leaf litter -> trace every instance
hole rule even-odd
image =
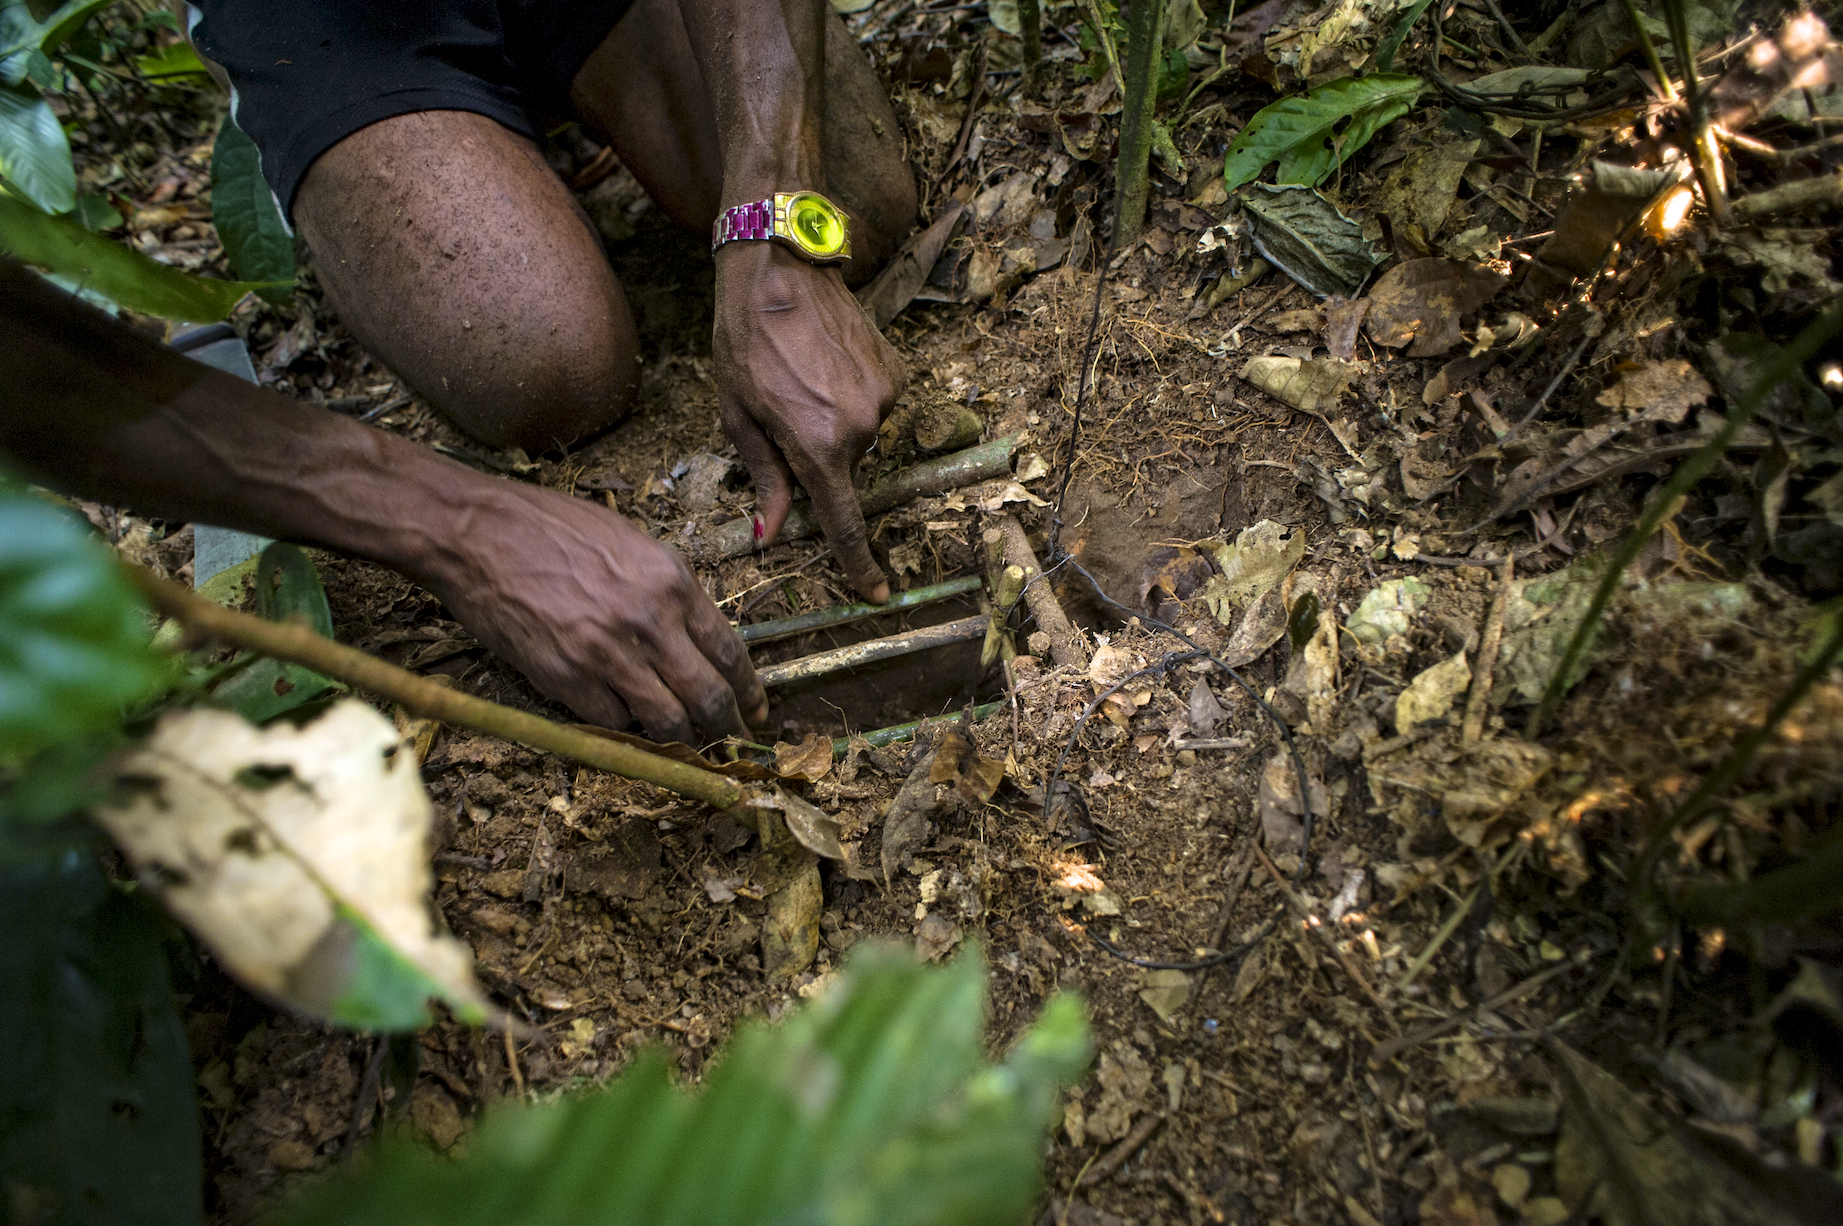
[[[1625,873],[1647,828],[1765,715],[1824,616],[1808,611],[1837,588],[1816,541],[1836,477],[1833,398],[1820,363],[1776,393],[1729,458],[1634,565],[1572,689],[1559,732],[1532,746],[1515,735],[1591,595],[1592,556],[1616,543],[1658,477],[1705,440],[1833,277],[1831,205],[1717,229],[1698,206],[1676,231],[1650,219],[1687,179],[1650,152],[1674,138],[1618,73],[1587,79],[1568,33],[1506,14],[1547,66],[1525,63],[1486,8],[1445,14],[1440,69],[1459,88],[1568,107],[1606,92],[1627,108],[1545,126],[1424,94],[1358,146],[1335,134],[1300,161],[1330,167],[1316,194],[1242,184],[1262,206],[1297,199],[1351,237],[1350,281],[1322,300],[1287,269],[1202,311],[1229,250],[1191,241],[1228,219],[1219,158],[1275,97],[1297,98],[1365,61],[1394,22],[1359,5],[1204,26],[1187,53],[1192,88],[1227,63],[1180,116],[1166,103],[1174,139],[1195,173],[1156,181],[1148,229],[1183,241],[1140,247],[1109,272],[1096,381],[1074,465],[1113,500],[1061,508],[1129,577],[1171,541],[1209,557],[1204,584],[1180,595],[1180,572],[1146,588],[1146,605],[1244,672],[1251,694],[1197,660],[1130,682],[1077,730],[1098,678],[1060,672],[1018,626],[1015,721],[1008,710],[958,733],[987,766],[931,779],[940,725],[905,745],[852,747],[823,771],[825,741],[963,705],[965,694],[876,709],[864,689],[780,711],[764,739],[808,764],[798,788],[837,826],[851,857],[819,873],[819,890],[785,914],[769,901],[804,874],[800,857],[644,789],[590,776],[512,746],[438,729],[426,765],[439,859],[434,903],[469,946],[495,1005],[555,1023],[562,1043],[515,1044],[523,1084],[545,1088],[598,1079],[662,1039],[694,1080],[713,1043],[747,1012],[774,1013],[813,989],[854,943],[876,933],[947,957],[981,939],[991,954],[997,1041],[1058,984],[1079,986],[1094,1002],[1102,1076],[1067,1098],[1049,1175],[1072,1220],[1375,1219],[1560,1221],[1588,1196],[1534,1152],[1559,1153],[1554,1103],[1564,1064],[1518,1035],[1553,1030],[1675,1127],[1753,1103],[1753,1115],[1724,1127],[1749,1152],[1773,1163],[1833,1166],[1836,1092],[1794,1021],[1759,1021],[1748,1001],[1748,975],[1788,982],[1796,964],[1756,958],[1737,931],[1672,936],[1628,922]],[[1114,103],[1052,59],[1038,93],[981,102],[963,163],[942,188],[967,204],[1029,171],[1034,205],[1001,191],[985,227],[943,239],[911,302],[879,301],[913,391],[940,393],[974,409],[990,434],[1029,429],[1051,479],[1033,488],[1050,503],[1067,463],[1066,399],[1104,246]],[[661,338],[643,413],[570,458],[495,456],[510,472],[574,490],[665,530],[747,513],[745,482],[682,492],[673,473],[696,456],[730,457],[713,424],[694,239],[680,250],[629,174],[620,169],[588,193],[645,335]],[[336,1153],[365,1064],[365,1049],[274,1013],[258,1032],[222,985],[194,1004],[225,1205],[253,1206],[301,1166],[269,1162],[275,1136],[299,1136],[290,1164]],[[1674,884],[1768,878],[1824,834],[1830,788],[1823,763],[1842,751],[1835,684],[1826,682],[1793,715],[1731,795],[1732,805],[1671,841],[1661,880]],[[1324,789],[1300,900],[1328,923],[1407,1037],[1445,1017],[1457,1026],[1374,1064],[1392,1034],[1327,943],[1294,928],[1213,973],[1129,968],[1087,938],[1156,960],[1234,946],[1273,912],[1278,886],[1241,850],[1263,828],[1262,780],[1280,748],[1257,698],[1291,724],[1315,796]],[[310,275],[291,307],[253,306],[251,347],[278,388],[393,431],[483,453],[378,369],[325,306]],[[870,7],[855,19],[894,82],[895,108],[924,177],[944,170],[970,93],[973,41],[999,73],[1018,66],[982,15]],[[1808,113],[1784,109],[1823,82],[1828,30],[1799,42],[1775,14],[1756,39],[1783,65],[1757,67],[1739,43],[1753,16],[1697,22],[1728,129],[1782,149],[1820,139]],[[1019,515],[1039,551],[1053,509],[1014,499],[1003,485],[925,501],[872,521],[873,538],[914,586],[985,566],[983,534],[996,505]],[[423,1032],[419,1078],[394,1097],[414,1132],[473,1128],[479,1103],[514,1090],[499,1044],[443,1021]],[[817,543],[696,561],[741,621],[836,604],[847,590]],[[465,632],[398,578],[353,563],[323,562],[343,639],[407,631],[465,645]],[[1391,267],[1441,256],[1511,282],[1476,307],[1437,306],[1398,349],[1375,340]],[[1355,366],[1320,420],[1240,374],[1254,357]],[[1174,644],[1148,625],[1125,626],[1082,610],[1078,581],[1053,582],[1087,635],[1106,634],[1103,675],[1120,681]],[[1259,592],[1202,589],[1227,577],[1218,552],[1264,520],[1296,556]],[[198,207],[164,215],[141,194],[137,241],[186,264],[211,254]],[[123,550],[184,563],[175,528],[97,507],[97,525]],[[1785,163],[1735,151],[1729,190],[1737,200],[1824,170],[1805,153]],[[475,645],[432,664],[486,695],[534,696]],[[1251,227],[1271,251],[1330,248],[1272,208]],[[1426,81],[1431,19],[1423,11],[1397,62]],[[1089,1161],[1129,1136],[1146,1137],[1108,1175],[1075,1187]],[[558,164],[583,169],[601,152],[570,131],[551,141]],[[543,830],[556,845],[535,902],[523,887]],[[197,201],[198,165],[146,170]],[[806,969],[769,976],[768,928]],[[1042,808],[1049,759],[1074,734],[1070,766]],[[966,282],[981,248],[990,297],[975,311]],[[1482,733],[1463,736],[1460,715],[1484,692]],[[877,853],[891,826],[905,831],[887,872]],[[1489,648],[1502,558],[1515,556]],[[659,858],[622,859],[644,828]],[[919,692],[928,677],[900,673],[885,689]],[[1621,1054],[1666,1036],[1653,1064]],[[1286,312],[1306,312],[1297,332],[1278,331]]]

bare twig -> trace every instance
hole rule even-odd
[[[1591,956],[1583,953],[1572,959],[1557,964],[1486,1000],[1472,1009],[1381,1045],[1371,1053],[1368,1062],[1372,1068],[1379,1067],[1403,1051],[1453,1031],[1479,1015],[1522,999],[1558,975],[1585,964]]]
[[[980,615],[930,627],[926,627],[843,647],[760,669],[759,676],[763,685],[770,688],[824,676],[881,660],[984,637],[989,623],[988,616]]]
[[[1498,589],[1489,612],[1474,668],[1470,692],[1462,724],[1462,741],[1480,740],[1488,712],[1488,703],[1496,661],[1500,646],[1514,574],[1514,553],[1503,559]]]
[[[753,644],[761,644],[835,627],[886,614],[907,611],[974,592],[982,585],[977,577],[966,577],[898,593],[881,605],[860,602],[817,609],[785,618],[738,626],[743,641]]]
[[[995,520],[1002,534],[1005,564],[1020,566],[1025,572],[1024,598],[1039,628],[1050,637],[1052,659],[1056,665],[1085,669],[1088,663],[1080,638],[1064,612],[1028,541],[1024,530],[1014,515],[1002,514]]]
[[[124,564],[123,571],[153,607],[195,634],[298,665],[397,703],[412,714],[514,741],[594,767],[641,780],[724,810],[749,798],[744,787],[724,776],[460,692],[318,635],[303,624],[274,622],[226,608],[136,566]]]
[[[1270,875],[1284,898],[1305,923],[1306,928],[1317,935],[1351,980],[1376,1008],[1391,1028],[1399,1033],[1399,1027],[1392,1013],[1374,988],[1348,955],[1338,947],[1335,937],[1321,923],[1315,922],[1317,918],[1293,889],[1279,869],[1258,845],[1251,843],[1255,856]]]

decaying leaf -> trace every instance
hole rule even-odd
[[[1348,361],[1354,357],[1356,341],[1362,322],[1370,307],[1369,298],[1363,298],[1352,301],[1337,294],[1326,299],[1323,309],[1324,320],[1323,335],[1328,350],[1332,358]]]
[[[831,772],[833,761],[832,739],[815,732],[808,734],[798,746],[783,742],[777,743],[774,748],[776,770],[782,777],[818,781]]]
[[[1478,140],[1450,140],[1414,150],[1391,172],[1382,189],[1379,208],[1401,232],[1411,224],[1419,226],[1425,239],[1431,241],[1441,228],[1454,203],[1463,175],[1478,150]]]
[[[1303,843],[1305,809],[1300,797],[1298,774],[1292,755],[1283,748],[1274,753],[1263,767],[1257,798],[1257,813],[1262,829],[1266,848],[1270,855],[1300,851]],[[1329,795],[1322,781],[1307,774],[1315,820],[1329,814]]]
[[[1653,1109],[1606,1071],[1552,1038],[1545,1045],[1556,1062],[1564,1100],[1563,1125],[1555,1153],[1555,1174],[1561,1197],[1577,1218],[1621,1226],[1805,1226],[1843,1220],[1843,1188],[1818,1170],[1775,1170],[1737,1144],[1711,1134],[1701,1134]]]
[[[1802,283],[1829,294],[1841,288],[1832,276],[1830,259],[1816,250],[1811,240],[1811,232],[1763,228],[1758,230],[1737,230],[1723,234],[1720,247],[1740,266],[1758,270],[1759,287],[1769,294],[1782,292]]]
[[[885,818],[881,847],[881,865],[886,882],[894,878],[918,849],[925,845],[933,832],[932,816],[938,811],[937,786],[930,778],[932,763],[931,759],[921,763],[912,770],[898,791]]]
[[[1322,414],[1337,408],[1344,392],[1354,378],[1356,371],[1353,365],[1335,358],[1316,358],[1303,360],[1296,357],[1270,355],[1251,358],[1240,373],[1240,377],[1266,393],[1304,412]]]
[[[1642,419],[1681,424],[1690,409],[1702,405],[1713,393],[1713,389],[1692,364],[1681,358],[1632,364],[1621,370],[1618,381],[1596,397],[1598,404]]]
[[[961,941],[963,934],[960,925],[937,913],[929,913],[917,928],[915,949],[917,957],[923,961],[939,961]]]
[[[933,784],[951,783],[964,802],[975,805],[982,804],[990,799],[1005,776],[1004,761],[981,756],[975,746],[958,732],[948,731],[941,736],[929,766],[928,779]]]
[[[343,700],[308,725],[257,729],[232,713],[199,709],[167,715],[145,742],[124,754],[115,767],[116,797],[95,816],[126,851],[145,885],[184,921],[243,983],[267,995],[339,1024],[376,1029],[412,1029],[428,1022],[427,999],[439,998],[464,1019],[483,1021],[488,1009],[472,980],[470,952],[462,942],[432,932],[426,902],[431,883],[425,848],[432,807],[393,725],[361,701]]]
[[[1144,974],[1143,986],[1138,990],[1138,995],[1164,1023],[1169,1024],[1189,1001],[1192,985],[1191,976],[1180,970],[1148,970]]]
[[[1213,615],[1224,625],[1230,624],[1235,609],[1247,606],[1283,580],[1288,572],[1303,558],[1306,543],[1304,531],[1293,531],[1289,537],[1287,527],[1271,520],[1263,520],[1240,533],[1233,544],[1218,543],[1214,546],[1217,563],[1222,573],[1212,577],[1204,589],[1204,598]]]
[[[1188,726],[1193,733],[1202,736],[1208,736],[1227,719],[1227,713],[1217,700],[1205,677],[1198,677],[1188,698],[1187,710]]]
[[[1594,161],[1586,183],[1572,192],[1557,218],[1554,233],[1534,255],[1528,280],[1539,293],[1551,293],[1567,286],[1572,280],[1598,271],[1612,247],[1663,192],[1678,184],[1688,171],[1687,163],[1665,169],[1647,170]]]
[[[1261,256],[1320,298],[1336,295],[1353,298],[1383,258],[1363,236],[1363,227],[1310,187],[1255,184],[1244,194],[1243,208],[1253,221],[1251,238]]]
[[[1490,269],[1435,257],[1407,261],[1384,273],[1370,292],[1371,307],[1365,328],[1373,342],[1394,348],[1408,347],[1408,357],[1426,357],[1444,354],[1463,340],[1459,325],[1462,317],[1476,312],[1504,286],[1505,278]]]
[[[1153,1084],[1151,1072],[1139,1050],[1124,1041],[1117,1041],[1101,1055],[1095,1077],[1100,1089],[1099,1101],[1087,1117],[1087,1136],[1103,1142],[1116,1141],[1127,1135],[1134,1117],[1144,1106]]]
[[[1270,588],[1249,606],[1221,654],[1223,661],[1233,668],[1238,668],[1260,657],[1287,632],[1288,614],[1278,588]]]
[[[1365,596],[1346,624],[1347,631],[1362,644],[1380,644],[1392,635],[1405,635],[1431,596],[1432,589],[1420,579],[1409,577],[1384,582]]]
[[[1463,650],[1450,658],[1419,673],[1398,696],[1395,715],[1397,735],[1406,735],[1421,723],[1446,716],[1469,685],[1472,674]]]

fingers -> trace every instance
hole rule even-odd
[[[794,475],[781,451],[750,415],[732,402],[725,402],[722,413],[725,431],[733,442],[756,487],[757,499],[756,546],[775,540],[792,506]]]
[[[837,561],[857,591],[868,601],[881,603],[889,598],[889,586],[869,547],[867,527],[847,468],[842,480],[836,471],[815,471],[802,474],[802,483],[812,496],[815,514]]]
[[[727,684],[741,713],[750,725],[766,721],[768,706],[766,692],[755,671],[741,637],[713,605],[703,604],[693,607],[687,621],[687,629],[693,643],[705,658],[711,662]]]

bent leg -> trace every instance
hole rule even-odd
[[[715,219],[721,188],[721,168],[715,124],[701,75],[679,9],[680,0],[637,0],[578,72],[570,94],[581,115],[605,134],[619,156],[662,209],[682,226],[706,233]],[[903,133],[874,70],[839,18],[828,11],[826,58],[825,192],[851,214],[854,257],[844,270],[848,284],[866,282],[902,243],[914,223],[917,204],[913,175],[906,162]]]
[[[383,120],[346,137],[312,164],[295,200],[295,218],[314,254],[314,269],[341,319],[359,341],[468,434],[496,446],[520,446],[534,453],[608,427],[631,410],[639,387],[638,345],[631,313],[586,216],[532,143],[484,116],[462,111],[430,111]]]

